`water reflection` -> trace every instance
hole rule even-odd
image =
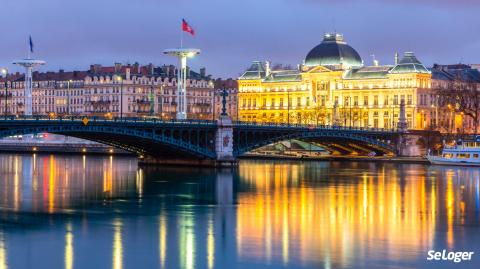
[[[6,269],[8,268],[7,261],[7,254],[5,244],[4,234],[2,230],[0,230],[0,269]]]
[[[73,267],[74,256],[73,241],[72,223],[67,223],[66,231],[65,236],[65,269],[72,269]]]
[[[430,264],[425,261],[426,251],[433,249],[444,249],[477,251],[480,198],[480,169],[469,169],[415,165],[375,164],[363,163],[265,162],[243,161],[236,171],[192,168],[152,167],[138,168],[134,159],[110,157],[35,155],[0,155],[0,268],[27,268],[42,267],[71,269],[75,267],[102,268],[265,268],[269,267],[344,268],[384,268],[395,267],[430,268],[449,268],[450,264]],[[466,268],[479,266],[473,262],[462,265]]]

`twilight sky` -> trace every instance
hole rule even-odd
[[[236,77],[254,60],[269,60],[273,63],[297,64],[302,62],[308,51],[320,42],[324,33],[335,30],[344,34],[346,41],[359,52],[366,64],[371,64],[371,54],[375,54],[382,64],[393,64],[394,52],[414,51],[422,62],[429,66],[435,63],[480,63],[480,18],[480,2],[476,0],[237,0],[74,0],[2,0],[0,22],[2,26],[0,48],[0,66],[6,66],[13,71],[18,70],[9,63],[13,60],[25,57],[28,45],[28,35],[31,34],[35,45],[35,57],[48,61],[41,71],[64,69],[86,70],[92,62],[110,66],[115,62],[148,64],[176,63],[173,59],[162,54],[162,49],[179,46],[181,18],[185,18],[197,32],[194,38],[184,35],[184,45],[202,49],[202,54],[189,63],[195,69],[205,66],[208,73],[216,77]]]

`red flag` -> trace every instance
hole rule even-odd
[[[193,28],[183,19],[182,20],[182,30],[189,33],[193,36],[195,35],[195,32]]]

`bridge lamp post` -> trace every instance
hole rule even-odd
[[[7,113],[7,100],[8,96],[7,98],[8,86],[8,79],[7,81],[8,70],[7,68],[3,68],[2,71],[3,76],[4,74],[5,80],[4,84],[5,94],[5,108],[4,113],[6,119]]]

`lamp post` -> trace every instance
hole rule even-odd
[[[117,82],[120,82],[121,85],[120,90],[120,118],[123,118],[123,80],[121,76],[117,76]]]
[[[67,83],[67,115],[70,115],[70,83],[74,82],[72,81],[74,80],[68,80]]]
[[[287,88],[287,123],[289,127],[290,125],[290,102],[291,104],[290,97],[290,90],[291,89]]]
[[[8,69],[4,68],[3,70],[2,68],[2,74],[4,75],[5,79],[4,85],[5,93],[5,106],[4,115],[6,119],[7,113],[7,102],[8,82],[7,77],[8,73]]]

